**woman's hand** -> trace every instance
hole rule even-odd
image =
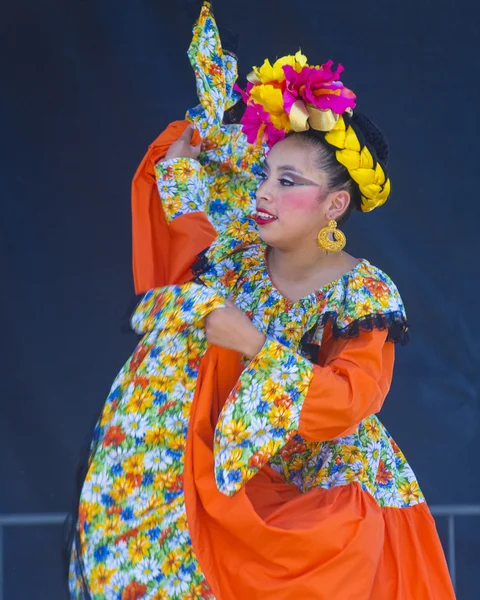
[[[172,143],[163,160],[167,160],[177,158],[186,158],[197,159],[200,153],[201,148],[201,144],[192,146],[191,142],[195,127],[191,123],[176,141]]]
[[[210,343],[214,344],[237,351],[251,359],[259,353],[266,341],[266,337],[254,326],[246,315],[237,307],[231,301],[227,300],[225,308],[219,308],[211,312],[206,319],[206,329],[207,339]]]

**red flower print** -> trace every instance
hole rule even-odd
[[[368,277],[364,279],[365,285],[370,292],[376,296],[380,296],[389,292],[388,285],[384,282],[374,278]]]
[[[159,538],[159,545],[162,545],[170,533],[171,532],[171,528],[169,527],[163,532],[162,533]]]
[[[159,408],[158,413],[160,415],[167,410],[175,406],[176,402],[174,401],[169,401],[164,404]]]
[[[129,530],[123,534],[117,537],[115,541],[115,544],[119,544],[120,542],[128,540],[129,538],[133,538],[137,537],[138,533],[138,529],[134,527],[134,529]]]
[[[109,427],[106,433],[103,442],[104,447],[112,446],[116,446],[122,443],[125,439],[126,435],[122,429],[119,425]]]
[[[121,597],[122,600],[137,600],[143,597],[147,591],[147,587],[145,584],[141,584],[135,581],[133,581],[125,587]]]
[[[109,516],[111,516],[115,514],[119,514],[121,513],[123,509],[119,506],[111,506],[107,508],[106,513]]]
[[[377,483],[385,485],[387,485],[392,478],[392,474],[387,468],[382,458],[379,462],[379,465],[376,478]]]

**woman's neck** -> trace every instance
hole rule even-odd
[[[317,274],[340,264],[343,262],[342,257],[343,253],[335,254],[328,254],[317,248],[313,250],[310,248],[297,248],[293,250],[285,250],[277,248],[269,247],[268,252],[268,257],[269,271],[273,274],[285,281],[298,282],[308,279]]]
[[[269,275],[276,288],[286,297],[294,302],[318,290],[336,280],[352,269],[358,264],[358,260],[343,252],[328,254],[317,248],[299,248],[292,251],[269,247],[267,257]]]

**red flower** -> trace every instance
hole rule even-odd
[[[108,516],[112,516],[114,514],[119,514],[121,513],[123,509],[119,506],[111,506],[107,508],[106,513]]]
[[[171,531],[171,528],[167,528],[161,535],[159,539],[159,545],[162,545]]]
[[[130,362],[129,369],[135,372],[145,357],[149,349],[147,346],[141,345],[135,351]]]
[[[268,462],[269,456],[259,451],[253,454],[248,461],[248,465],[252,468],[261,468]]]
[[[122,443],[125,439],[126,435],[123,431],[119,425],[110,426],[106,433],[102,445],[105,447],[112,446],[116,446]]]
[[[149,378],[145,376],[135,376],[133,380],[134,385],[137,386],[142,387],[140,388],[144,389],[148,386],[149,382]]]
[[[137,488],[141,486],[143,480],[143,476],[139,474],[129,473],[127,473],[126,478],[133,484],[134,488]]]
[[[174,401],[170,401],[168,402],[167,402],[159,408],[158,412],[159,416],[161,414],[170,408],[174,406],[175,406],[176,402]]]
[[[383,459],[380,459],[376,479],[377,483],[385,485],[389,483],[389,482],[392,478],[392,474],[387,468],[384,463]]]
[[[138,530],[139,529],[136,528],[129,530],[123,534],[117,537],[115,541],[115,544],[119,544],[120,542],[125,541],[130,538],[136,538],[138,534]]]
[[[365,285],[370,292],[375,295],[379,296],[388,293],[389,289],[387,284],[380,280],[373,278],[364,278]]]
[[[122,600],[137,600],[143,597],[147,591],[147,587],[145,584],[141,584],[135,581],[133,581],[125,587],[121,597]]]

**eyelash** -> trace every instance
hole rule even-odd
[[[293,181],[283,178],[279,178],[278,180],[283,187],[292,187],[296,185]],[[264,172],[259,175],[259,178],[263,181],[264,181],[269,177]]]

